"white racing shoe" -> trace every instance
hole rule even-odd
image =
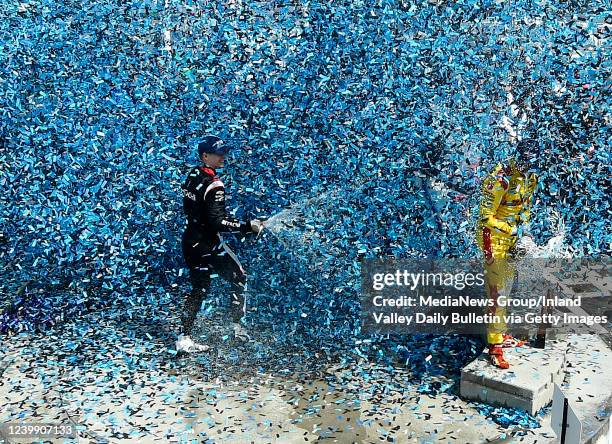
[[[179,335],[178,340],[176,342],[176,352],[184,352],[188,353],[209,351],[210,347],[207,345],[201,344],[194,342],[190,336]]]
[[[242,341],[247,342],[251,340],[250,336],[248,334],[247,330],[239,323],[234,322],[232,325],[233,330],[234,334],[234,338]]]

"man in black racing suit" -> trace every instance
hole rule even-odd
[[[208,350],[208,346],[194,342],[190,336],[199,310],[209,288],[212,278],[218,276],[229,282],[231,289],[231,315],[235,337],[244,341],[249,338],[241,322],[246,312],[246,300],[244,294],[246,287],[246,274],[237,258],[224,241],[221,232],[258,233],[263,229],[263,222],[258,220],[240,221],[228,215],[226,211],[224,186],[215,170],[223,166],[229,147],[217,136],[207,136],[198,146],[198,154],[204,165],[193,168],[182,186],[184,211],[187,217],[187,225],[182,237],[182,249],[184,258],[188,267],[192,290],[185,301],[182,313],[182,332],[177,341],[176,347],[177,351],[191,352]]]

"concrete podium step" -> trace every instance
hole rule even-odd
[[[566,355],[569,344],[566,338],[553,341],[547,341],[545,349],[537,349],[528,345],[512,349],[505,349],[504,354],[510,364],[510,368],[505,370],[499,369],[490,364],[488,360],[488,353],[485,351],[475,360],[462,369],[460,388],[461,396],[468,399],[481,401],[489,404],[522,409],[533,415],[552,401],[554,383],[560,384],[563,380]]]

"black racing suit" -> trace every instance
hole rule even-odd
[[[211,282],[211,277],[219,276],[230,283],[232,292],[231,307],[232,321],[237,322],[245,315],[246,303],[243,293],[246,287],[246,274],[239,261],[223,240],[221,232],[236,232],[247,233],[252,232],[251,223],[240,221],[228,215],[225,206],[225,192],[223,184],[213,169],[205,166],[200,166],[192,169],[182,186],[184,211],[187,217],[187,224],[182,239],[182,249],[185,261],[188,267],[192,290],[185,302],[182,315],[183,334],[190,334],[199,309]]]

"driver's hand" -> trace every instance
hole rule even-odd
[[[252,231],[257,234],[261,233],[261,232],[264,228],[264,222],[256,219],[250,222]]]

